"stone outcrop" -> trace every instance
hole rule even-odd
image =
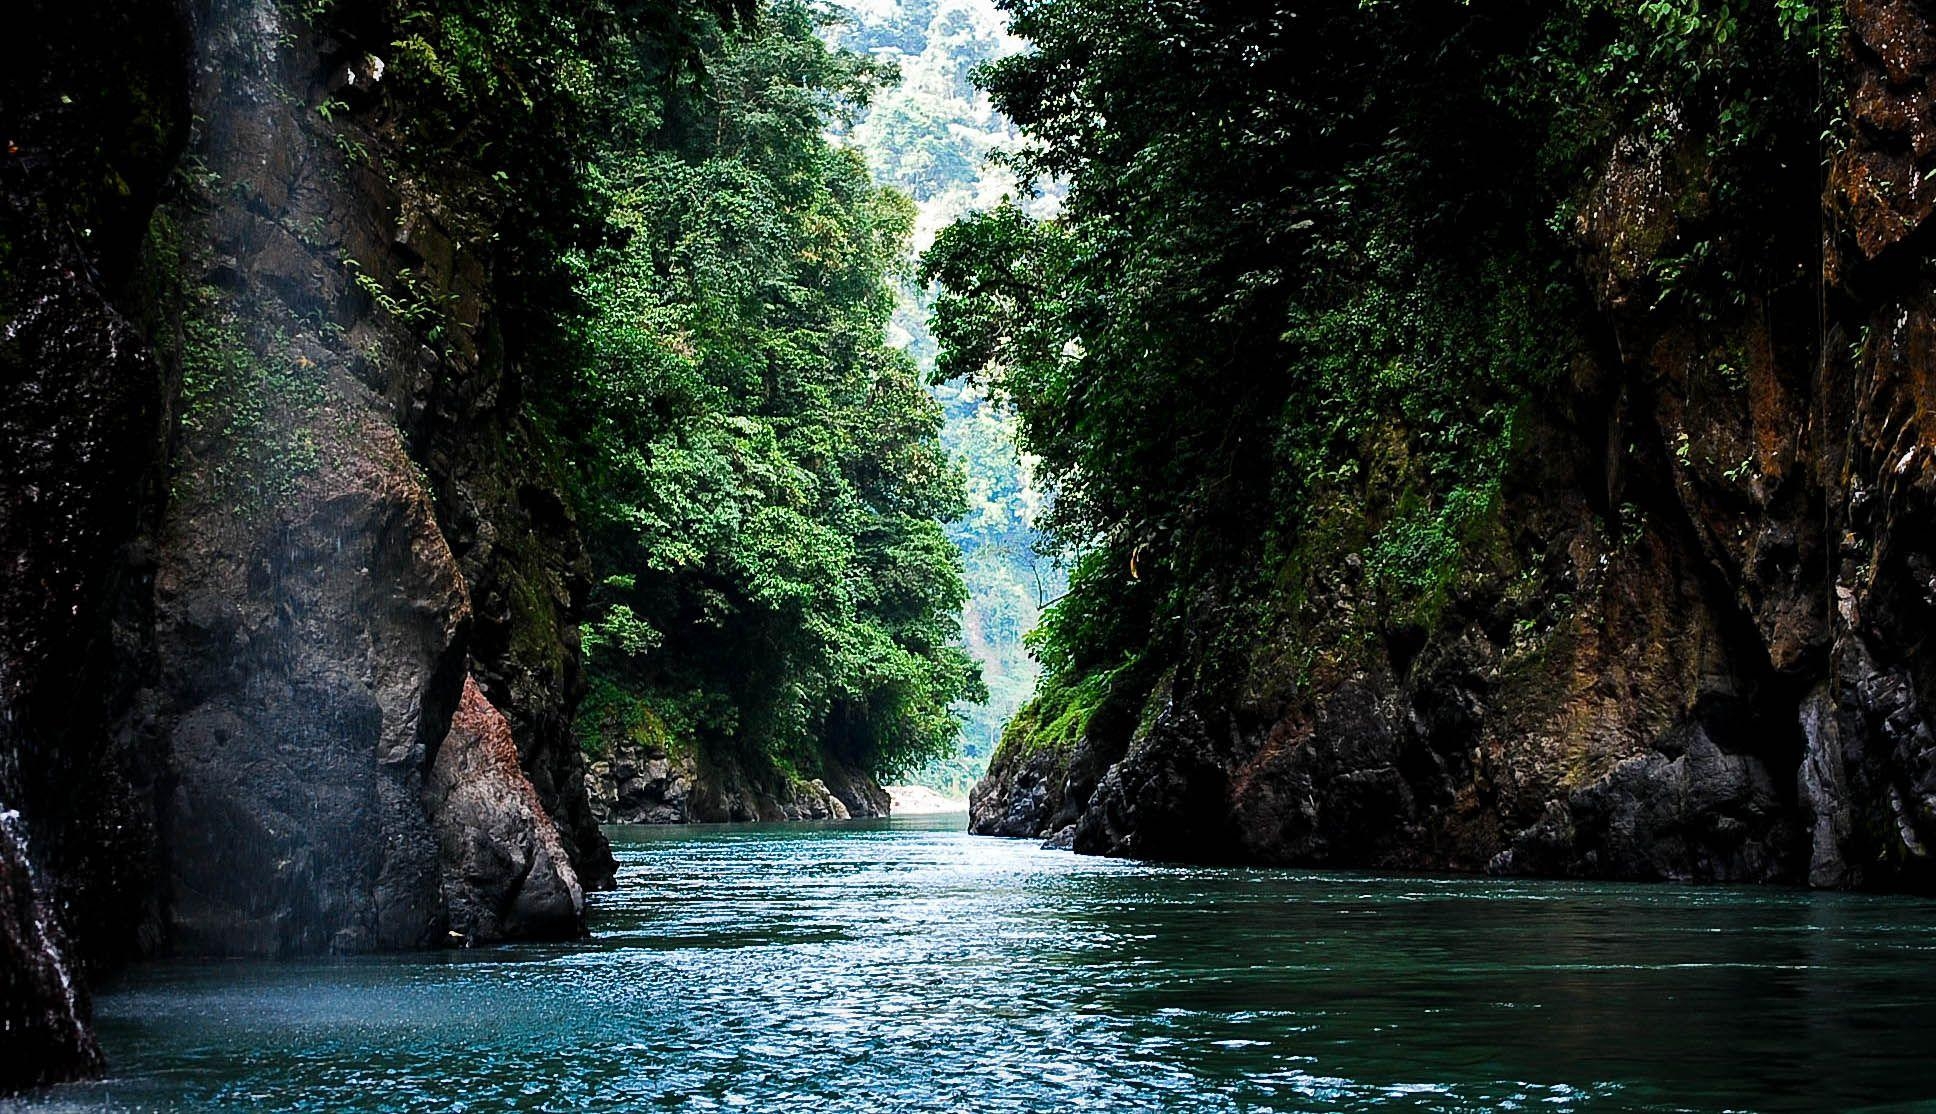
[[[0,810],[0,1033],[6,1039],[5,1060],[0,1065],[0,1092],[28,1085],[62,1081],[96,1072],[104,1060],[90,1028],[84,980],[77,968],[76,952],[56,918],[54,896],[31,860],[18,812]]]
[[[442,856],[444,901],[449,913],[450,932],[470,944],[510,938],[574,938],[584,933],[584,896],[560,838],[537,792],[521,766],[511,727],[474,679],[467,679],[447,737],[439,748],[424,787],[425,808],[438,837]]]
[[[594,815],[603,823],[644,824],[766,821],[841,820],[887,816],[892,806],[886,791],[872,778],[836,768],[814,779],[790,780],[776,773],[760,779],[732,766],[702,765],[689,756],[646,745],[620,745],[590,765],[586,782]]]
[[[1067,755],[1054,751],[1009,755],[992,765],[988,773],[970,792],[970,827],[977,834],[1023,838],[1041,838],[1058,829],[1055,821],[1063,813],[1068,782]]]
[[[1756,273],[1792,276],[1700,313],[1657,294],[1649,268],[1699,234],[1713,190],[1698,136],[1640,135],[1613,145],[1574,229],[1583,275],[1597,305],[1581,333],[1599,339],[1537,413],[1476,557],[1430,621],[1387,612],[1354,554],[1310,571],[1308,602],[1257,641],[1230,648],[1207,636],[1158,652],[1157,670],[1110,699],[1071,751],[1005,748],[974,798],[975,831],[1062,840],[1088,853],[1624,878],[1765,881],[1936,891],[1936,660],[1926,642],[1936,616],[1936,289],[1925,276],[1936,183],[1936,27],[1907,0],[1866,0],[1848,5],[1851,134],[1823,188],[1814,134],[1781,137],[1795,148],[1773,182]],[[1206,603],[1200,629],[1222,630],[1215,600]]]
[[[661,748],[620,746],[588,765],[587,790],[595,814],[602,823],[639,824],[672,824],[695,822],[690,799],[696,771],[685,756],[675,758]]]
[[[436,837],[419,801],[432,748],[444,733],[465,674],[469,601],[463,578],[440,532],[426,484],[407,451],[400,407],[423,387],[418,370],[389,359],[410,331],[361,299],[348,259],[383,277],[396,200],[349,176],[314,109],[285,90],[310,88],[307,51],[284,49],[292,18],[276,4],[214,4],[199,35],[197,126],[191,149],[203,170],[174,212],[182,224],[184,428],[156,582],[158,678],[142,707],[169,760],[172,785],[162,804],[171,849],[168,897],[177,949],[265,954],[427,946],[445,932]]]
[[[573,858],[596,884],[610,878],[609,855],[583,801],[578,754],[563,731],[577,683],[574,615],[583,593],[574,525],[529,459],[515,373],[495,335],[491,259],[449,231],[480,218],[454,210],[436,181],[395,164],[381,58],[363,45],[333,38],[275,2],[224,0],[209,7],[199,37],[195,172],[171,214],[181,225],[183,434],[156,585],[159,676],[140,707],[174,774],[162,815],[170,849],[170,900],[176,949],[276,954],[406,947],[525,934],[568,936],[583,926]],[[515,782],[464,745],[444,768],[433,764],[469,683],[495,711],[490,752],[507,722],[528,778]],[[476,794],[515,788],[518,802],[486,817]],[[489,778],[490,789],[451,782],[461,772]],[[430,799],[467,813],[447,824]]]
[[[0,77],[0,367],[8,387],[0,412],[0,760],[0,1022],[8,1034],[0,1090],[99,1069],[87,1022],[86,970],[161,951],[265,954],[406,947],[581,932],[584,883],[609,884],[613,864],[585,797],[582,758],[567,729],[579,688],[576,625],[586,577],[576,526],[534,444],[516,366],[501,332],[489,213],[458,187],[466,166],[406,167],[382,55],[394,40],[379,4],[336,5],[355,42],[274,0],[53,4],[29,0],[17,23],[44,33]]]
[[[171,517],[157,589],[160,674],[155,713],[174,775],[164,814],[170,840],[174,946],[191,951],[266,954],[427,946],[440,940],[443,920],[436,839],[419,801],[430,749],[448,721],[465,660],[461,637],[469,612],[463,584],[391,428],[369,414],[345,415],[346,432],[363,446],[351,452],[347,438],[278,511],[272,528],[255,531],[220,507],[184,499]]]

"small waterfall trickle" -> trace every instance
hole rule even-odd
[[[0,855],[17,862],[22,869],[28,888],[40,899],[31,902],[32,918],[28,926],[32,930],[34,949],[44,960],[48,969],[58,978],[67,1012],[78,1017],[82,1008],[77,988],[67,958],[56,944],[58,932],[53,923],[45,883],[28,852],[29,844],[20,813],[13,809],[0,809]]]
[[[23,1000],[0,1003],[0,1029],[12,1028],[12,1011],[25,1007],[36,1010],[24,1033],[5,1033],[10,1055],[28,1051],[27,1042],[37,1042],[48,1052],[63,1055],[67,1064],[48,1056],[47,1070],[66,1070],[71,1063],[85,1070],[98,1070],[102,1057],[88,1026],[90,1011],[84,988],[72,964],[67,938],[54,917],[54,896],[50,885],[32,858],[26,824],[18,810],[0,806],[0,899],[8,907],[0,911],[0,925],[10,930],[11,939],[0,939],[0,947],[17,952],[12,957],[0,957],[11,969],[8,981],[19,980],[26,985],[6,987],[9,997],[24,990]],[[38,1070],[28,1066],[29,1079]]]

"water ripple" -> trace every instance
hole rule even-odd
[[[1164,867],[1089,859],[961,834],[958,818],[867,825],[614,830],[622,888],[595,898],[595,939],[587,944],[281,964],[181,962],[142,967],[99,996],[97,1012],[116,1075],[104,1083],[58,1089],[15,1105],[34,1110],[839,1111],[1138,1111],[1824,1108],[1936,1099],[1936,906],[1923,901],[1768,890],[1699,889]]]

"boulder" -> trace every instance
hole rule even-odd
[[[473,679],[467,678],[459,705],[425,782],[424,801],[441,850],[443,892],[452,935],[468,944],[511,938],[571,939],[585,934],[584,895],[558,834],[533,785],[520,766],[510,725]]]

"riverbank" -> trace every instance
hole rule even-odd
[[[891,814],[898,816],[931,815],[953,813],[966,813],[969,803],[964,799],[948,797],[928,787],[908,785],[890,785],[885,787],[891,801]]]

